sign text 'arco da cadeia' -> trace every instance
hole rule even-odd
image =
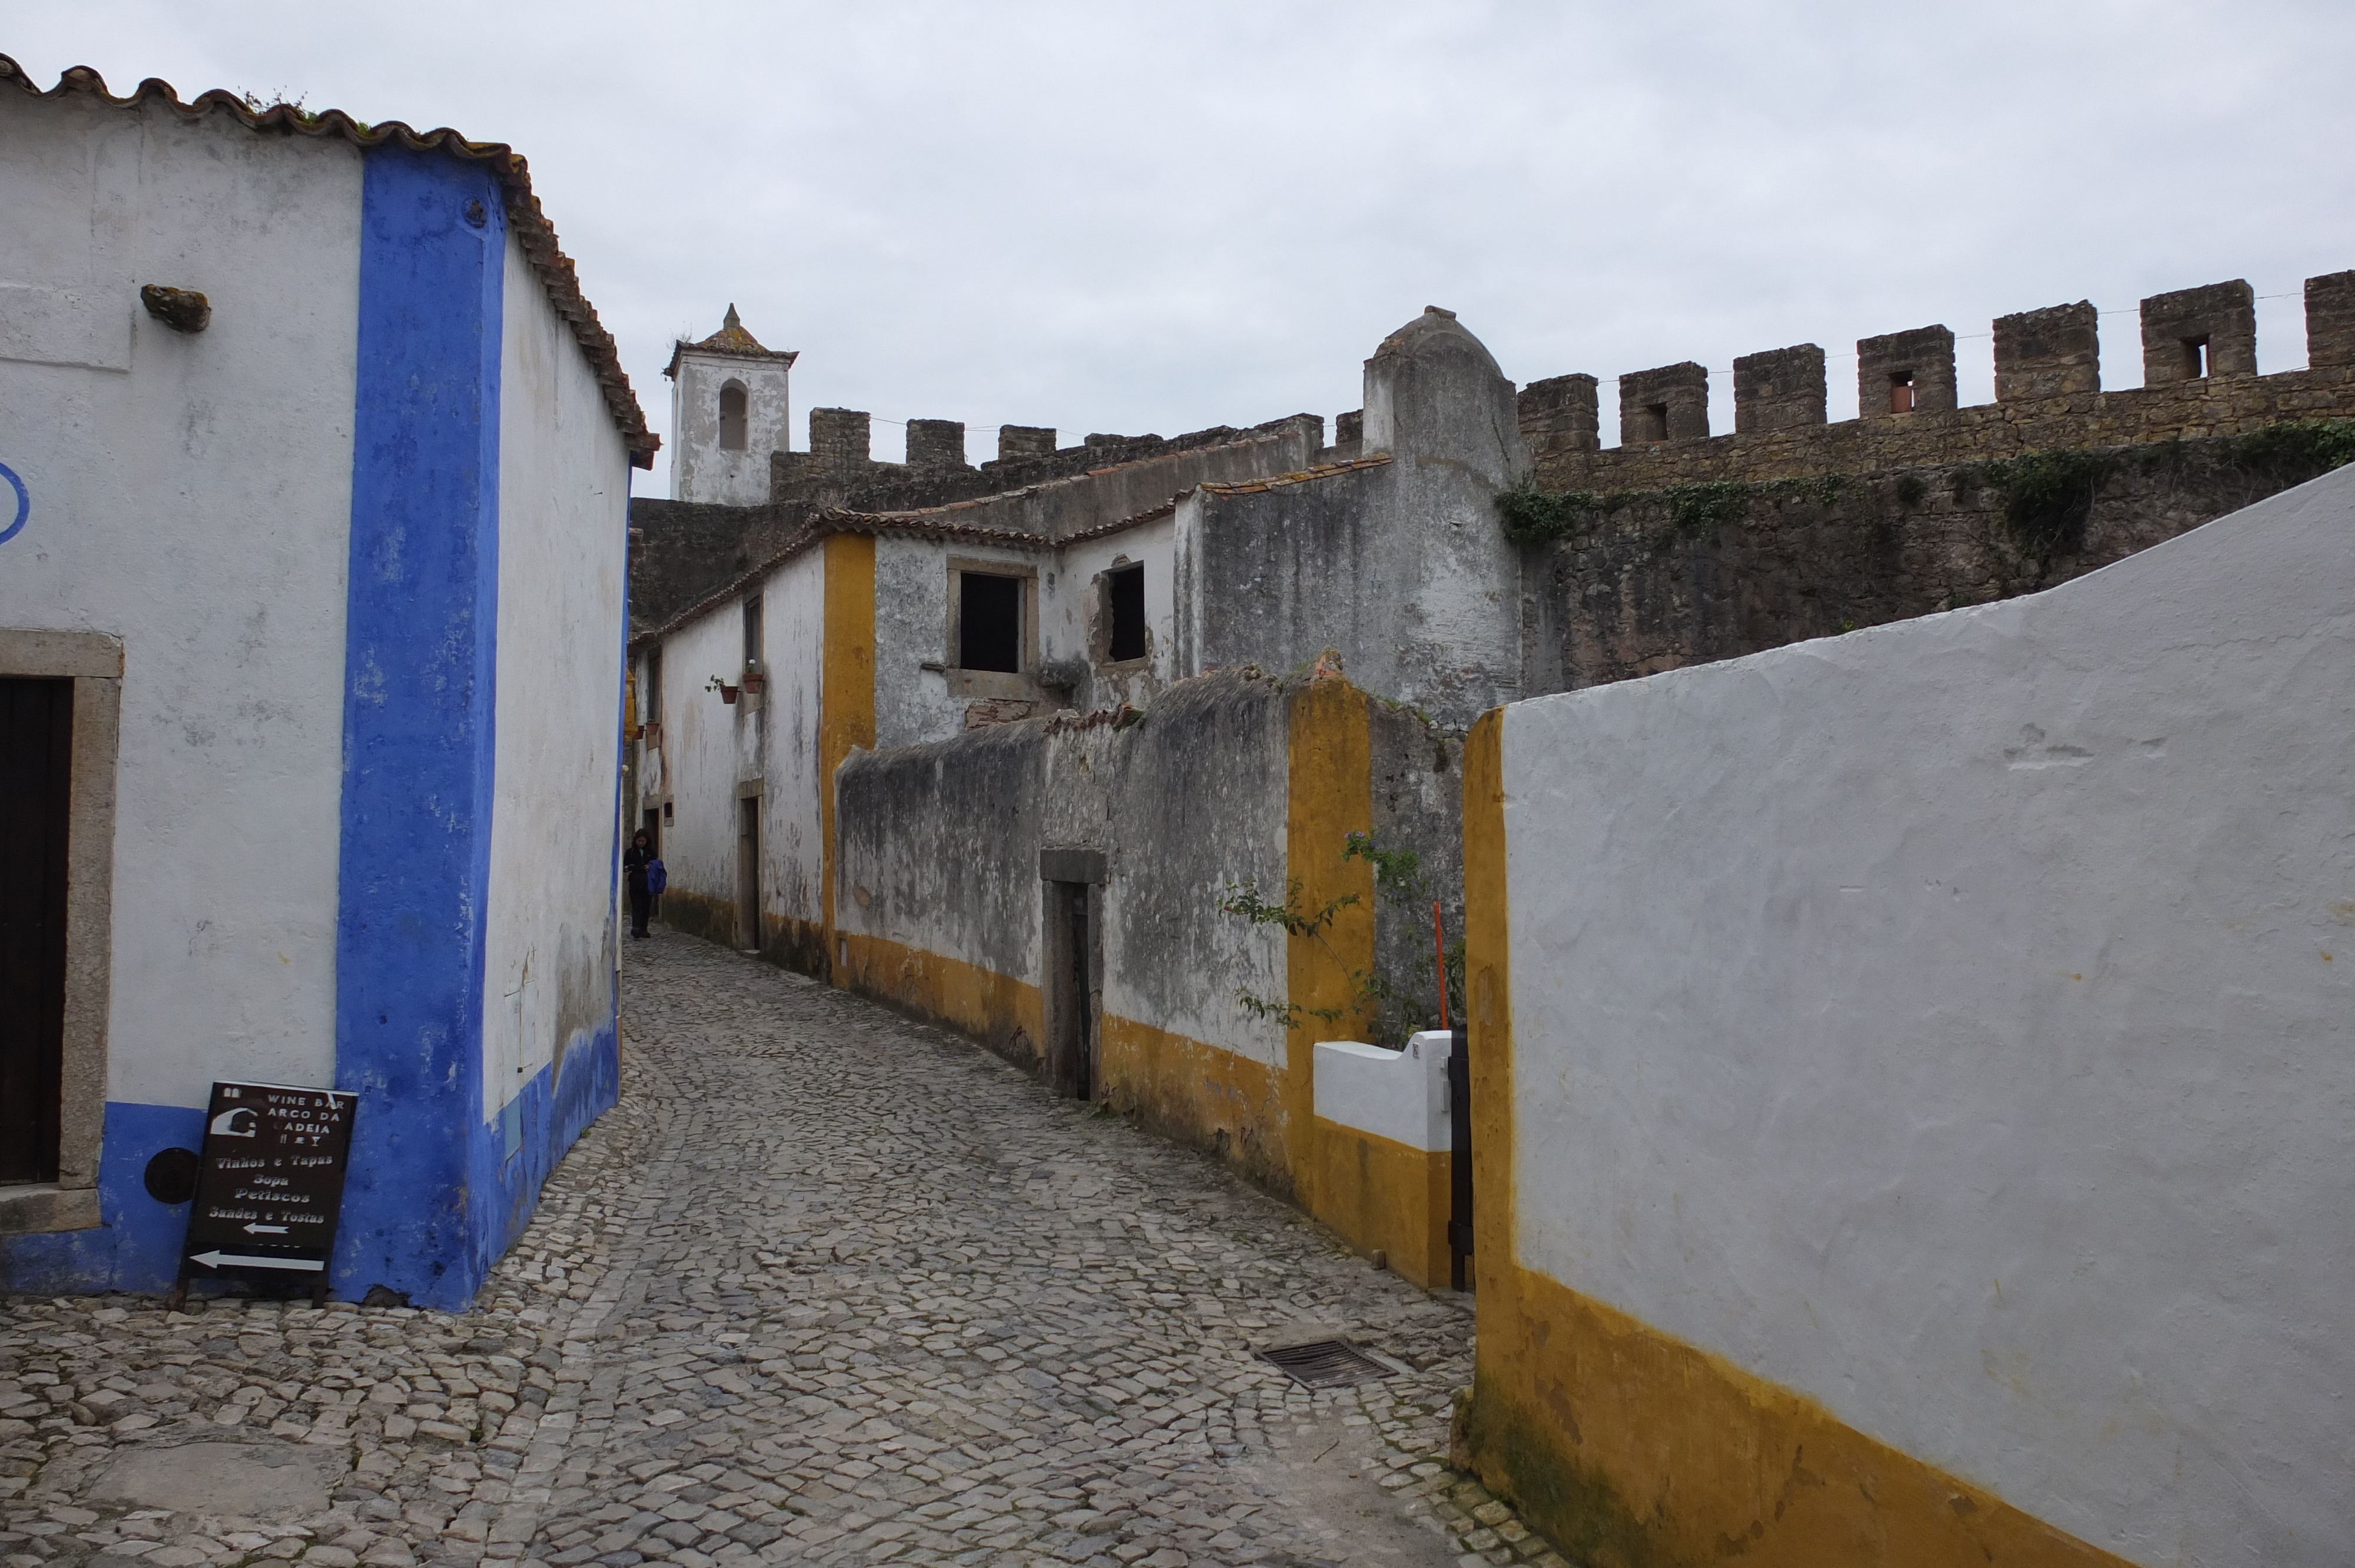
[[[356,1095],[286,1086],[215,1083],[181,1267],[181,1281],[223,1277],[268,1277],[310,1286],[323,1297],[346,1178]]]

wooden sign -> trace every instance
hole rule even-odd
[[[175,1301],[192,1279],[229,1277],[304,1284],[324,1301],[346,1177],[356,1095],[286,1085],[214,1084]]]

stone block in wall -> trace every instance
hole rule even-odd
[[[2355,366],[2355,270],[2311,278],[2305,281],[2304,291],[2308,361],[2311,367]]]
[[[1858,340],[1859,415],[1913,412],[1947,412],[1957,408],[1954,334],[1943,323]]]
[[[1337,446],[1361,445],[1363,415],[1362,409],[1339,413],[1335,419],[1335,440]]]
[[[1826,424],[1828,397],[1824,350],[1811,343],[1737,357],[1733,364],[1736,432],[1768,431]]]
[[[1658,442],[1706,438],[1709,434],[1707,367],[1693,362],[1685,362],[1619,376],[1622,447],[1636,447]]]
[[[2088,301],[1998,317],[1993,324],[1996,396],[1998,401],[2041,398],[2099,391],[2098,311]]]
[[[2254,294],[2249,282],[2238,280],[2150,296],[2141,301],[2140,313],[2145,385],[2155,386],[2194,380],[2206,376],[2243,376],[2256,373]]]
[[[1591,375],[1571,374],[1531,383],[1518,394],[1518,426],[1532,455],[1540,459],[1554,452],[1599,450],[1599,397],[1597,378]]]
[[[1057,430],[1052,428],[1025,427],[1003,425],[999,431],[997,461],[1052,456],[1056,450]]]
[[[862,466],[870,461],[869,416],[868,412],[837,408],[813,408],[810,414],[810,451],[814,466],[829,471]]]
[[[964,448],[965,429],[961,421],[936,419],[911,419],[907,426],[906,463],[912,468],[967,467]]]

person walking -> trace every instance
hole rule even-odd
[[[646,939],[654,899],[649,882],[649,867],[655,860],[648,831],[640,829],[624,853],[623,863],[632,920],[631,937]]]

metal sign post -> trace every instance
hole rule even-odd
[[[324,1305],[346,1174],[357,1095],[316,1088],[217,1082],[212,1088],[200,1164],[171,1307],[181,1308],[191,1279],[230,1277],[309,1284],[314,1305]]]

